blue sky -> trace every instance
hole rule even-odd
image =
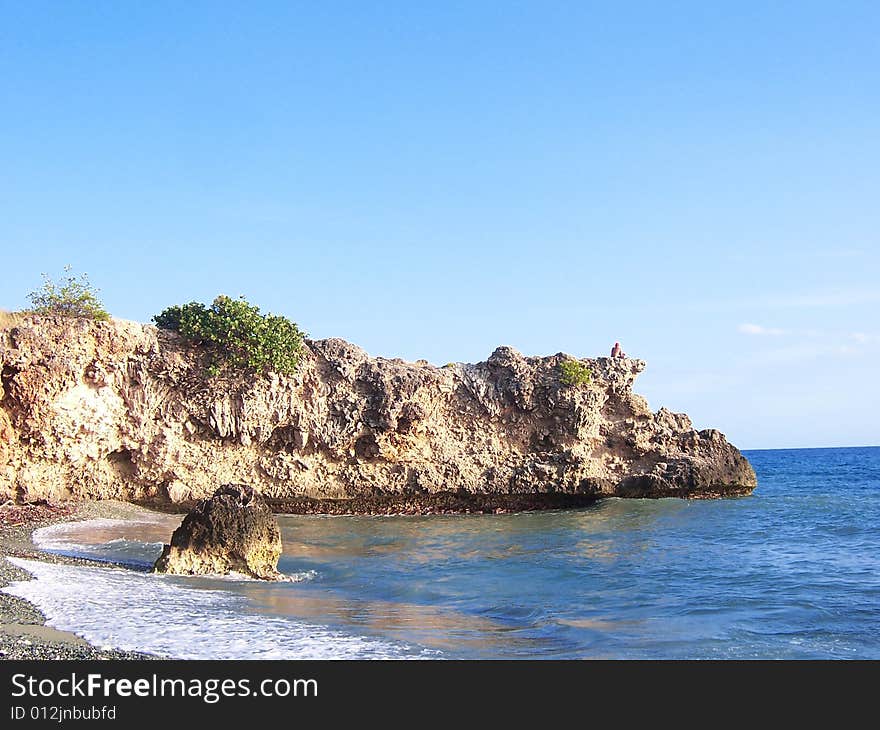
[[[873,2],[571,2],[304,3],[291,2],[0,2],[0,236],[4,276],[0,307],[20,309],[44,272],[57,275],[65,264],[88,273],[113,315],[145,322],[168,304],[242,294],[265,310],[290,316],[314,337],[341,336],[375,354],[443,362],[482,360],[500,343],[528,354],[604,355],[615,340],[649,364],[637,387],[653,406],[690,413],[697,427],[717,427],[742,448],[878,444],[880,325],[880,43],[880,5]]]

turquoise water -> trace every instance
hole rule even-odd
[[[187,621],[209,620],[218,611],[242,629],[241,648],[228,656],[313,656],[320,642],[319,656],[431,656],[454,658],[880,658],[880,448],[746,451],[759,477],[759,489],[750,497],[708,501],[611,499],[581,510],[483,516],[381,517],[280,517],[286,551],[278,567],[299,581],[276,585],[252,581],[137,576],[173,591],[178,600],[207,593],[218,600]],[[101,531],[66,533],[65,551],[148,563],[174,525],[165,517],[146,527],[104,525]],[[92,607],[86,636],[98,621],[119,622],[119,587],[107,591],[107,611]],[[163,653],[180,656],[202,656],[183,636],[163,643]],[[151,649],[148,638],[138,639],[128,626],[116,629],[116,644]],[[37,580],[57,593],[78,574],[46,574]],[[248,649],[248,631],[263,639],[259,654]],[[276,652],[260,627],[270,625],[280,648]],[[334,652],[334,636],[355,641]],[[90,585],[101,584],[101,569],[91,569]],[[59,604],[51,609],[60,614],[74,610]],[[74,618],[56,618],[66,629]]]

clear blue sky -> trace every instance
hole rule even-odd
[[[717,426],[742,448],[878,444],[880,315],[880,4],[873,2],[235,2],[0,2],[0,234],[3,277],[1,307],[22,308],[44,271],[57,276],[66,263],[88,274],[114,316],[146,322],[168,304],[242,294],[265,310],[290,316],[314,337],[341,336],[376,354],[443,362],[482,360],[500,343],[530,354],[604,355],[615,340],[649,364],[638,385],[651,404],[689,413],[698,427]]]

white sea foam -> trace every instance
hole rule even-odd
[[[35,545],[48,552],[85,557],[108,562],[119,562],[146,567],[151,566],[161,553],[164,543],[169,540],[177,521],[164,515],[158,515],[154,518],[148,516],[133,520],[109,519],[103,518],[56,524],[35,530],[32,538]]]
[[[188,586],[185,578],[149,574],[118,568],[72,566],[10,558],[11,562],[32,574],[35,580],[14,582],[1,591],[29,600],[43,610],[49,626],[76,633],[97,646],[147,652],[173,658],[202,659],[389,659],[421,656],[421,652],[405,645],[366,636],[351,635],[325,626],[308,624],[288,617],[249,613],[247,599],[230,592]]]
[[[265,580],[235,571],[230,571],[229,573],[223,574],[212,574],[205,576],[213,580],[241,582],[254,582],[266,585]],[[280,582],[290,582],[295,583],[309,581],[317,577],[318,573],[314,570],[307,570],[294,573],[282,573],[283,577],[276,579]]]
[[[98,544],[108,545],[115,542],[125,541],[124,537],[108,540],[101,539],[97,542],[88,542],[83,539],[89,536],[100,535],[110,532],[124,532],[133,528],[139,531],[161,528],[164,524],[159,516],[155,519],[143,518],[133,520],[99,518],[87,520],[58,523],[36,529],[32,535],[33,543],[43,550],[58,551],[74,551],[81,548],[88,548]],[[148,542],[140,541],[145,545],[164,545],[162,540]]]

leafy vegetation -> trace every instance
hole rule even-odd
[[[579,386],[588,384],[591,380],[591,372],[588,366],[577,359],[569,358],[559,363],[560,376],[560,380],[564,385],[571,386]]]
[[[84,318],[102,321],[109,320],[110,316],[98,297],[98,290],[90,284],[87,274],[84,273],[77,277],[71,273],[70,265],[64,267],[65,276],[58,284],[46,274],[42,275],[44,282],[42,288],[27,295],[32,305],[28,312],[43,315],[55,315]]]
[[[260,314],[259,308],[250,304],[242,297],[236,300],[220,294],[209,307],[197,302],[169,307],[152,319],[158,327],[179,332],[188,341],[205,349],[210,354],[209,375],[217,375],[226,367],[237,370],[248,369],[262,375],[270,371],[288,375],[294,372],[300,360],[305,335],[293,322],[282,316]]]

